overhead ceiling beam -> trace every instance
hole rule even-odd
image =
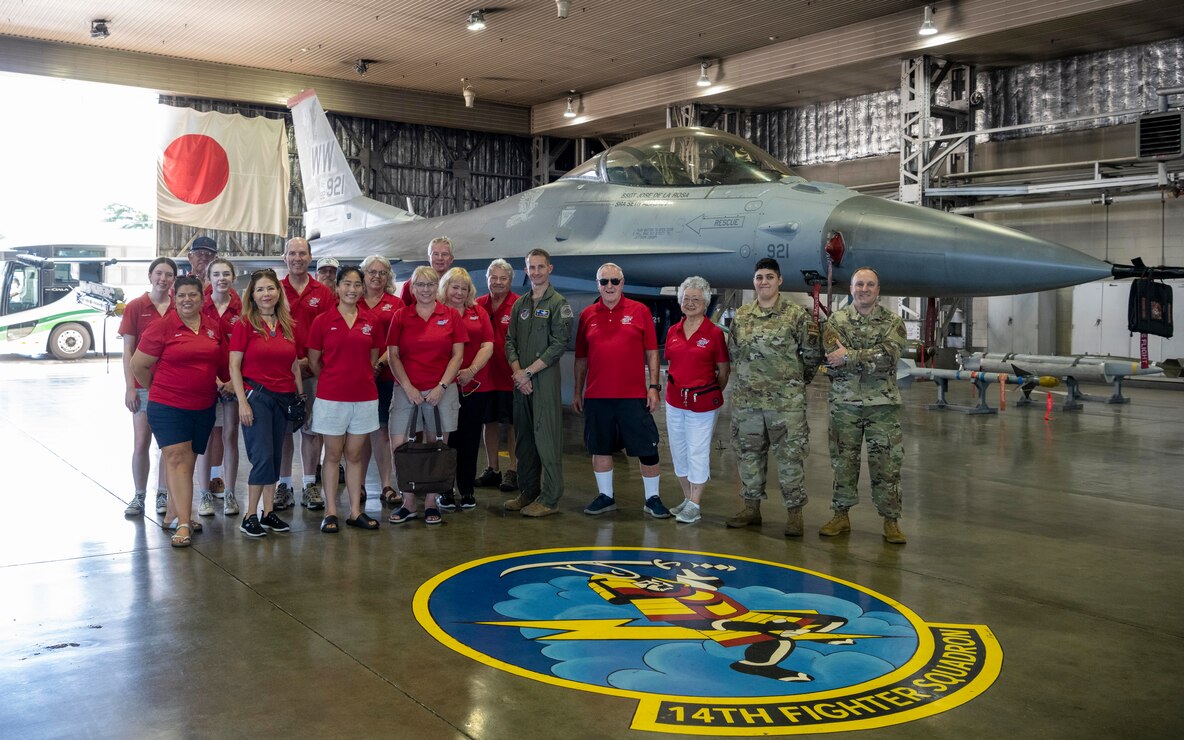
[[[315,87],[324,108],[336,113],[462,129],[529,135],[529,108],[480,100],[472,110],[464,107],[459,80],[454,97],[363,83],[123,51],[13,37],[0,37],[0,71],[39,75],[145,88],[163,94],[281,106],[290,98],[306,88]]]
[[[1000,51],[1007,51],[1009,34],[1026,29],[1053,27],[1071,18],[1143,3],[1138,0],[960,0],[956,2],[936,2],[939,34],[925,37],[917,33],[921,20],[920,8],[770,45],[715,61],[709,71],[713,86],[698,88],[699,64],[608,87],[581,93],[581,115],[573,119],[563,117],[567,98],[533,106],[530,125],[534,135],[583,136],[661,126],[665,109],[671,104],[697,102],[733,105],[741,99],[747,107],[775,108],[827,99],[812,76],[849,68],[851,77],[833,85],[831,100],[890,88],[899,75],[899,59],[930,53],[956,57],[958,46],[994,35],[999,38]]]

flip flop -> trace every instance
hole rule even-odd
[[[372,518],[363,512],[355,519],[347,518],[346,523],[347,526],[371,530],[377,530],[380,526],[378,521]]]
[[[192,533],[196,534],[202,532],[203,528],[201,522],[191,520],[188,525]],[[178,518],[175,517],[165,528],[171,531],[175,531],[178,527]]]
[[[189,547],[192,541],[190,533],[191,529],[189,524],[180,524],[177,528],[175,532],[171,537],[171,546],[176,548]],[[181,529],[184,529],[185,533],[183,535]]]
[[[399,524],[418,517],[418,513],[410,511],[405,507],[401,507],[390,514],[388,521],[393,524]]]
[[[319,528],[322,533],[338,533],[339,529],[338,519],[336,515],[328,515],[323,518]]]
[[[433,526],[442,524],[443,520],[439,511],[435,508],[429,508],[424,510],[424,520],[426,525]]]

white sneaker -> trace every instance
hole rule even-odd
[[[239,506],[234,492],[228,490],[224,492],[223,505],[223,514],[229,516],[234,516],[240,514]]]
[[[125,516],[138,516],[144,514],[145,497],[145,493],[135,493],[132,500],[125,509]]]
[[[682,504],[682,508],[675,518],[677,522],[690,524],[701,520],[701,510],[700,505],[688,500]]]
[[[200,492],[200,500],[197,512],[199,516],[213,516],[215,512],[213,504],[213,495],[207,491]]]
[[[167,491],[158,491],[156,495],[156,511],[158,514],[162,514],[166,513],[168,505],[167,500],[168,495]]]

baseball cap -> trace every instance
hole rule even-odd
[[[339,268],[341,263],[335,258],[330,257],[320,258],[317,264],[317,270],[327,267]]]
[[[207,250],[216,254],[218,251],[218,247],[216,242],[212,238],[204,236],[200,236],[193,241],[189,249],[190,252],[197,250]]]

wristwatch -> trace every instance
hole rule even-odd
[[[661,385],[659,384],[650,384],[647,388],[652,389],[660,392],[661,390]]]
[[[439,384],[442,389],[446,390],[448,389],[448,385],[444,383],[441,383]]]
[[[528,369],[524,371],[525,375],[528,380],[532,378],[533,376],[533,372]]]

